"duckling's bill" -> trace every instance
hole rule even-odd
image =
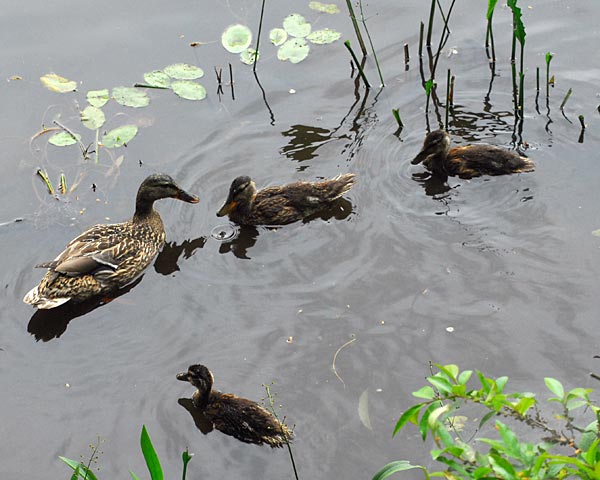
[[[237,202],[232,200],[233,201],[228,200],[221,208],[217,213],[217,217],[222,217],[229,214],[237,205]]]
[[[187,372],[182,372],[184,373],[179,373],[176,375],[176,379],[182,381],[189,381],[189,373]]]

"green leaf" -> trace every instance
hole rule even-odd
[[[490,463],[495,473],[496,473],[506,480],[519,480],[515,470],[511,464],[505,459],[498,455],[491,454],[489,455]]]
[[[390,463],[383,467],[380,471],[376,473],[372,480],[383,480],[387,478],[395,473],[408,470],[417,468],[425,471],[424,467],[417,465],[412,465],[407,461],[395,461]]]
[[[165,71],[159,70],[154,71],[145,73],[144,76],[144,80],[146,84],[154,87],[163,88],[169,88],[171,82],[171,78]]]
[[[444,378],[436,376],[432,376],[427,378],[428,383],[429,382],[443,394],[449,394],[452,390],[452,385]]]
[[[88,105],[81,113],[81,121],[85,127],[91,130],[96,130],[104,124],[105,120],[105,116],[102,110],[98,108],[91,105]]]
[[[231,53],[240,53],[245,50],[250,46],[252,39],[252,32],[246,25],[236,24],[226,28],[221,37],[221,41],[224,48]]]
[[[513,407],[515,411],[521,415],[524,415],[536,402],[537,401],[533,398],[529,397],[524,397],[526,398],[523,398]]]
[[[248,48],[240,54],[240,59],[244,64],[251,65],[257,60],[260,58],[260,54],[254,49],[252,48]]]
[[[315,44],[328,44],[333,42],[337,40],[341,37],[341,33],[337,31],[328,28],[324,28],[326,29],[316,30],[309,34],[306,38],[310,41]]]
[[[488,3],[488,9],[487,11],[486,18],[488,21],[492,18],[494,10],[498,0],[489,0]]]
[[[201,85],[197,83],[187,80],[182,80],[180,81],[176,81],[172,83],[171,87],[174,93],[175,93],[182,98],[189,100],[203,100],[206,96],[206,92],[205,88]]]
[[[548,66],[549,66],[552,59],[554,55],[554,54],[550,53],[552,52],[547,52],[545,55],[545,61]]]
[[[482,426],[489,421],[490,418],[497,415],[497,412],[494,411],[490,411],[483,417],[479,423],[479,427],[477,428],[481,429]]]
[[[86,97],[89,104],[95,107],[99,108],[103,106],[108,102],[109,98],[109,89],[101,89],[103,90],[88,91]]]
[[[413,406],[408,409],[402,414],[395,427],[393,433],[394,437],[404,426],[404,425],[410,421],[417,424],[418,419],[418,415],[422,407],[427,404],[420,403],[422,404],[417,404]]]
[[[270,32],[269,36],[271,43],[275,45],[275,46],[279,46],[281,45],[287,40],[288,36],[287,32],[284,29],[280,28],[273,28]]]
[[[430,413],[428,419],[428,425],[431,430],[437,430],[437,423],[440,416],[446,413],[450,410],[450,406],[451,405],[447,404],[437,408]]]
[[[65,93],[75,91],[77,88],[77,82],[69,80],[65,78],[54,73],[50,73],[44,75],[40,77],[42,84],[48,89],[54,92],[61,93]]]
[[[600,237],[600,229],[597,229],[593,231],[590,233],[594,236],[596,236]]]
[[[459,376],[458,377],[458,383],[462,385],[466,385],[472,375],[473,371],[471,370],[466,370],[462,372],[461,372]]]
[[[129,472],[133,480],[140,480],[139,477],[133,472],[131,471]]]
[[[160,463],[159,459],[155,451],[150,438],[147,432],[145,425],[143,425],[140,441],[143,454],[152,480],[164,480],[164,475]]]
[[[544,381],[548,389],[555,395],[560,399],[564,399],[564,390],[563,386],[560,381],[550,377],[546,377],[545,376]]]
[[[432,387],[428,386],[425,386],[418,390],[419,391],[412,392],[413,397],[421,398],[429,400],[433,399],[435,397],[435,393]]]
[[[127,144],[134,138],[138,131],[138,127],[134,125],[123,125],[125,126],[118,127],[104,134],[101,141],[102,145],[107,148],[115,148],[120,147]]]
[[[124,87],[122,86],[113,88],[112,95],[115,100],[121,105],[136,108],[149,106],[150,100],[145,91],[132,87]]]
[[[302,61],[307,57],[310,50],[309,46],[303,38],[294,38],[286,41],[279,49],[277,55],[280,60],[284,61],[288,60],[294,64],[298,63]]]
[[[164,72],[170,77],[180,80],[192,80],[200,78],[204,75],[204,71],[200,68],[196,66],[191,65],[184,63],[179,63],[170,65],[164,68]]]
[[[62,456],[57,457],[74,470],[74,471],[78,469],[79,476],[82,478],[87,478],[87,480],[97,480],[97,478],[91,470],[90,470],[84,465],[80,462],[75,461]]]
[[[427,95],[429,95],[434,85],[434,83],[433,79],[430,79],[425,82],[425,90]]]
[[[283,23],[283,27],[287,33],[291,36],[301,38],[308,36],[311,32],[311,24],[307,22],[305,18],[301,15],[297,13],[293,13],[284,18]]]
[[[326,4],[316,1],[311,1],[309,4],[309,8],[323,13],[334,14],[339,13],[340,11],[339,7],[335,4]]]
[[[456,381],[456,378],[459,372],[459,369],[457,365],[451,364],[443,366],[439,364],[434,364],[440,371],[446,375],[448,379],[454,382]]]
[[[51,136],[48,140],[49,143],[56,146],[67,146],[75,144],[82,138],[79,134],[75,134],[75,137],[68,132],[62,131]]]
[[[432,412],[438,408],[437,406],[438,402],[429,405],[423,414],[419,423],[419,428],[423,441],[425,441],[427,436],[427,432],[429,428],[429,417]]]
[[[505,387],[508,380],[508,376],[504,376],[497,378],[495,382],[496,388],[497,393],[501,393],[503,392]]]
[[[515,458],[520,458],[520,453],[519,443],[517,438],[513,431],[500,421],[496,421],[496,426],[504,442],[507,451]]]
[[[80,470],[80,466],[78,465],[75,469],[73,475],[71,476],[71,480],[78,480],[79,478]]]
[[[507,6],[512,9],[513,15],[514,35],[522,46],[524,46],[526,33],[524,25],[522,21],[522,13],[521,8],[517,6],[517,0],[507,0]]]

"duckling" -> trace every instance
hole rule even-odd
[[[197,389],[192,398],[193,405],[204,414],[207,419],[211,421],[216,429],[243,442],[260,445],[267,444],[273,448],[282,446],[293,439],[293,434],[286,425],[276,420],[272,414],[255,402],[232,394],[224,393],[212,389],[214,378],[212,373],[205,365],[190,365],[187,372],[177,374],[176,379],[183,381],[188,381]]]
[[[131,220],[116,224],[99,224],[89,229],[71,241],[64,250],[52,261],[35,266],[49,269],[39,284],[26,294],[23,301],[40,309],[52,309],[69,301],[81,302],[93,297],[115,291],[133,282],[153,260],[163,246],[165,239],[164,227],[160,216],[153,207],[154,201],[165,198],[173,198],[190,203],[198,203],[198,198],[186,192],[178,186],[170,176],[163,174],[156,174],[148,177],[142,182],[137,193],[135,214]]]
[[[242,225],[285,225],[305,218],[321,210],[339,198],[353,186],[355,181],[355,174],[343,174],[331,179],[318,182],[297,182],[281,186],[273,186],[257,191],[255,183],[247,176],[239,176],[232,182],[227,200],[216,215],[220,217],[228,215],[231,220]]]
[[[436,130],[426,136],[421,152],[412,160],[412,164],[417,164],[421,162],[434,174],[442,175],[457,176],[464,179],[468,179],[483,175],[499,175],[534,171],[535,166],[532,161],[513,152],[492,145],[469,145],[450,148],[451,143],[448,133],[442,130]]]

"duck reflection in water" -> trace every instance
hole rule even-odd
[[[212,389],[214,378],[209,369],[203,365],[190,365],[187,372],[181,373],[176,376],[178,380],[190,382],[197,389],[194,393],[191,400],[180,399],[178,403],[191,413],[198,428],[205,434],[212,430],[211,425],[222,432],[243,442],[260,445],[267,444],[273,448],[282,447],[293,439],[293,434],[285,424],[279,422],[271,413],[254,401]]]
[[[102,295],[89,298],[82,302],[77,303],[69,302],[51,309],[38,309],[31,318],[28,324],[27,331],[35,337],[36,341],[41,340],[45,342],[58,338],[66,331],[68,325],[72,319],[82,316],[98,308],[127,293],[142,281],[143,274],[132,283],[121,289],[112,293],[112,296]]]

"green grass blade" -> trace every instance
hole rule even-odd
[[[152,480],[164,480],[164,475],[160,463],[159,459],[153,446],[147,431],[145,425],[143,425],[140,442],[142,451]]]
[[[418,468],[424,470],[424,467],[417,465],[412,465],[407,461],[395,461],[388,464],[384,467],[374,476],[372,480],[383,480],[387,478],[395,473],[412,469]]]

